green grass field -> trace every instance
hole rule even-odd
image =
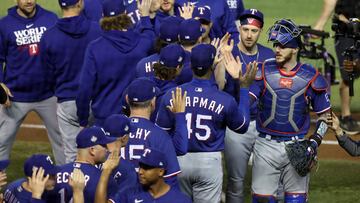
[[[359,176],[360,172],[360,163],[352,161],[330,160],[320,160],[320,166],[317,172],[313,173],[310,185],[310,202],[322,203],[355,202],[360,202],[360,180]],[[276,20],[284,17],[293,19],[296,23],[313,25],[320,14],[322,6],[322,0],[264,0],[260,1],[248,0],[244,0],[245,8],[256,8],[262,11],[265,15],[265,26],[264,31],[267,31],[268,27]],[[17,141],[14,146],[11,157],[11,164],[8,170],[8,176],[10,181],[23,176],[22,167],[24,160],[30,155],[36,153],[51,153],[49,144],[44,142],[39,142],[35,143],[31,142]],[[56,0],[38,0],[38,4],[59,14],[61,13]],[[353,99],[352,109],[355,111],[360,111],[360,95],[359,97],[360,84],[359,79],[355,84],[355,92],[356,96]],[[0,16],[4,16],[8,7],[14,5],[15,0],[1,0],[0,12]],[[334,108],[339,109],[340,102],[338,95],[338,89],[335,85],[332,89],[332,101]],[[329,39],[325,42],[330,53],[335,54],[333,46],[333,39]],[[250,178],[246,179],[246,186],[247,202],[250,202]],[[265,34],[260,38],[260,42],[268,46]],[[330,31],[330,21],[326,27],[326,31]],[[313,62],[317,66],[321,66],[321,63]]]

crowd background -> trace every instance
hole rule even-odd
[[[360,169],[360,165],[359,158],[352,158],[352,161],[346,160],[322,160],[321,151],[328,147],[323,145],[320,149],[320,165],[317,173],[312,174],[310,199],[314,202],[347,202],[358,201],[360,195],[358,192],[360,188],[360,179],[358,176]],[[293,19],[297,24],[304,24],[313,25],[320,14],[322,6],[322,1],[306,0],[294,0],[290,1],[282,0],[258,1],[244,0],[244,4],[245,8],[256,8],[262,11],[265,15],[265,23],[264,30],[266,31],[273,23],[276,20],[284,17]],[[12,154],[12,161],[8,170],[8,183],[13,180],[22,176],[22,165],[24,160],[33,153],[39,153],[50,154],[50,147],[48,143],[44,142],[25,142],[20,140],[15,143]],[[42,5],[45,8],[60,14],[60,9],[56,0],[38,0],[38,4]],[[0,12],[0,16],[5,16],[7,8],[14,4],[14,0],[1,0]],[[333,88],[331,100],[335,111],[338,112],[340,102],[338,97],[337,88]],[[360,112],[360,96],[356,95],[354,96],[351,109],[352,107],[353,112]],[[335,54],[333,42],[332,38],[325,40],[326,47],[330,53]],[[266,43],[266,35],[261,35],[259,42],[267,46],[272,46]],[[24,129],[19,133],[26,136],[31,140],[35,140],[29,135],[29,131]],[[331,32],[331,21],[329,21],[325,27],[325,31]],[[355,83],[355,92],[358,92],[360,88],[360,83],[358,79]],[[318,67],[322,65],[321,62],[313,61],[307,61]],[[338,152],[347,160],[349,156],[342,152]],[[248,179],[246,190],[249,191],[250,185]],[[34,135],[39,133],[46,134],[44,132],[37,130]],[[359,114],[355,113],[355,117],[360,118]],[[337,148],[330,149],[332,150],[341,151]],[[337,77],[340,77],[337,71]],[[328,134],[329,137],[334,135]]]

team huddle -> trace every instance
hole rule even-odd
[[[1,85],[7,95],[0,110],[0,161],[0,183],[3,178],[15,136],[26,115],[31,111],[37,112],[46,126],[54,155],[56,166],[48,155],[34,154],[24,164],[25,177],[6,185],[3,198],[5,202],[64,202],[171,203],[215,203],[221,201],[223,182],[223,170],[222,159],[224,155],[227,172],[226,202],[244,202],[244,179],[250,157],[253,153],[252,180],[252,203],[264,202],[275,203],[280,196],[288,203],[307,202],[309,173],[301,171],[290,160],[289,147],[306,142],[307,158],[316,159],[316,154],[327,129],[325,122],[331,109],[327,81],[314,67],[297,61],[297,55],[301,44],[300,37],[301,29],[290,19],[277,20],[267,34],[274,48],[269,48],[257,43],[264,24],[264,15],[257,9],[242,10],[238,15],[232,11],[241,6],[233,2],[205,0],[196,1],[150,0],[127,2],[120,0],[89,1],[83,0],[58,0],[62,13],[62,19],[44,9],[33,0],[17,0],[17,5],[8,10],[8,15],[0,19],[0,61],[3,68],[0,75]],[[309,138],[305,137],[310,129],[310,110],[319,116],[316,129]]]

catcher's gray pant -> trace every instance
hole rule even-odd
[[[59,128],[61,133],[64,147],[64,151],[66,160],[65,159],[66,163],[69,163],[74,161],[76,157],[77,153],[76,138],[77,135],[80,131],[80,127],[78,121],[76,104],[75,101],[65,101],[67,102],[58,103],[57,114],[59,124]]]
[[[252,174],[252,192],[259,195],[271,195],[276,197],[279,184],[279,181],[282,182],[285,192],[292,193],[307,193],[308,189],[309,178],[309,174],[304,177],[299,176],[295,170],[290,163],[287,155],[285,149],[285,145],[294,141],[283,142],[279,142],[275,140],[272,140],[265,138],[258,137],[255,142],[254,149],[254,156]]]
[[[49,137],[56,163],[59,165],[65,164],[64,148],[63,147],[56,114],[57,105],[55,96],[50,98],[39,102],[12,102],[11,106],[7,108],[3,106],[0,107],[0,160],[8,159],[10,155],[10,151],[15,140],[16,134],[21,124],[24,120],[27,114],[31,111],[35,111],[40,117],[43,121],[46,127]]]
[[[206,152],[190,153],[190,152],[185,155],[178,157],[179,164],[182,172],[178,176],[181,190],[186,194],[191,197],[194,203],[216,203],[220,202],[221,198],[223,177],[222,162],[221,152]]]
[[[258,135],[258,131],[256,129],[256,121],[251,121],[249,125],[248,131],[244,134],[239,134],[227,128],[226,132],[225,141],[225,149],[224,153],[227,171],[227,182],[226,199],[226,203],[244,203],[244,196],[243,192],[244,188],[243,186],[248,164],[249,159],[252,152],[255,141]]]

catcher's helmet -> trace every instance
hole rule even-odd
[[[269,28],[268,35],[268,41],[270,41],[276,43],[280,43],[281,45],[294,48],[299,47],[299,41],[300,41],[299,37],[302,31],[292,20],[288,19],[282,19],[277,21],[276,21],[274,25],[273,26]]]

